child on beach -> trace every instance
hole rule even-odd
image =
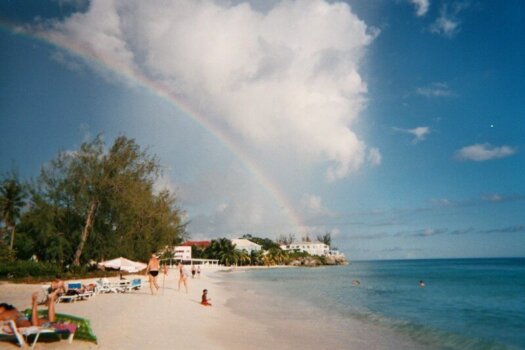
[[[208,293],[207,289],[204,289],[203,292],[201,301],[201,305],[208,306],[212,306],[212,304],[208,302],[212,300],[207,298],[207,293]]]

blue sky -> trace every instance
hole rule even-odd
[[[124,133],[159,156],[165,168],[157,186],[167,186],[177,193],[190,221],[189,229],[193,238],[235,237],[245,232],[270,237],[293,232],[298,237],[332,231],[334,244],[352,259],[525,256],[525,190],[524,171],[525,51],[524,4],[520,1],[451,1],[421,0],[324,2],[319,0],[297,2],[263,1],[175,1],[139,3],[115,1],[7,1],[0,3],[0,116],[2,173],[14,166],[24,178],[37,177],[40,167],[62,150],[75,149],[81,142],[101,132],[109,144],[116,136]],[[170,100],[161,96],[164,92],[178,97]]]

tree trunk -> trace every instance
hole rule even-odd
[[[75,254],[73,262],[73,266],[80,266],[80,259],[83,249],[93,225],[95,216],[95,213],[98,206],[98,201],[95,200],[91,203],[86,220],[85,226],[82,232],[81,236],[81,240]]]
[[[13,250],[14,244],[15,232],[15,228],[16,228],[14,224],[12,227],[11,236],[10,245],[10,249]]]

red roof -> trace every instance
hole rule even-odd
[[[211,243],[211,241],[187,241],[183,243],[182,242],[181,246],[191,246],[204,247],[208,247]]]

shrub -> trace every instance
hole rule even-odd
[[[0,265],[0,278],[13,278],[36,277],[44,276],[49,277],[54,277],[60,273],[61,269],[59,265],[51,263],[44,262],[26,261],[16,261]]]
[[[5,263],[9,263],[14,261],[15,259],[15,252],[6,244],[2,241],[0,239],[0,263],[4,264]]]

